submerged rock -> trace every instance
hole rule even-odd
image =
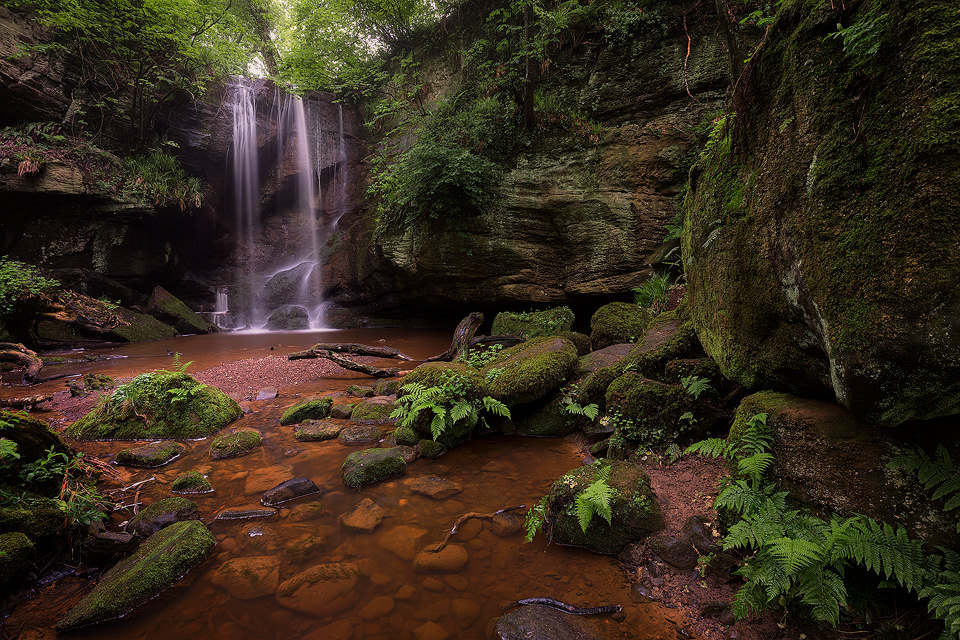
[[[232,599],[249,600],[276,594],[279,583],[279,558],[274,556],[254,556],[230,559],[221,564],[212,574],[211,581],[216,585],[226,590]]]
[[[171,485],[171,489],[174,493],[191,494],[200,494],[213,492],[213,489],[206,477],[198,471],[188,471],[176,477]]]
[[[220,511],[214,520],[228,521],[233,520],[242,520],[266,518],[277,515],[277,510],[270,508],[265,509],[249,508],[231,508]]]
[[[191,501],[181,497],[168,497],[160,500],[148,506],[131,519],[129,526],[139,537],[148,537],[160,530],[171,525],[176,522],[192,520],[199,520],[199,511],[197,505]]]
[[[358,583],[359,569],[355,563],[329,563],[316,565],[290,578],[279,585],[276,598],[278,603],[287,608],[317,617],[333,616],[355,603],[354,589]]]
[[[656,497],[650,487],[650,480],[639,466],[625,462],[603,460],[568,472],[554,482],[547,497],[554,542],[567,545],[578,546],[600,553],[615,555],[627,544],[641,539],[663,528],[664,524]],[[586,530],[582,529],[577,516],[576,499],[589,486],[597,480],[597,474],[604,468],[610,468],[607,484],[614,492],[609,499],[611,514],[610,524],[598,514],[594,514]]]
[[[492,324],[491,335],[521,335],[528,339],[547,336],[556,336],[563,332],[569,331],[575,319],[573,311],[568,306],[561,306],[541,311],[519,312],[506,311],[498,313]]]
[[[388,449],[368,449],[351,453],[347,457],[342,466],[342,479],[344,484],[351,488],[358,489],[364,485],[371,484],[401,475],[406,471],[406,463],[401,453],[394,448]]]
[[[280,424],[285,425],[297,424],[309,419],[320,420],[328,417],[332,403],[332,398],[315,398],[297,404],[284,411],[281,417]]]
[[[262,504],[272,507],[296,498],[316,493],[320,491],[316,484],[309,478],[305,477],[298,477],[286,481],[271,489],[265,492],[261,500]]]
[[[301,442],[322,441],[337,438],[344,427],[331,422],[312,420],[307,419],[294,428],[294,436],[297,441]]]
[[[600,307],[591,318],[591,339],[594,349],[602,349],[611,345],[621,343],[634,343],[639,341],[646,331],[651,319],[650,312],[633,303],[615,302]]]
[[[528,605],[519,607],[499,618],[496,625],[497,640],[590,640],[603,640],[606,636],[580,616],[573,616],[544,605]]]
[[[199,520],[173,523],[147,539],[135,553],[122,561],[105,573],[93,590],[62,619],[55,625],[58,631],[65,632],[125,616],[173,585],[194,566],[204,559],[216,543],[214,537]]]
[[[370,533],[376,529],[382,521],[386,511],[369,498],[365,498],[347,512],[341,515],[340,519],[340,523],[346,530],[357,532]]]
[[[251,429],[240,429],[236,431],[219,436],[213,440],[210,446],[210,456],[214,459],[222,459],[242,456],[250,453],[255,449],[261,447],[261,436],[259,432]]]
[[[439,551],[435,551],[435,546],[421,550],[414,559],[414,570],[420,573],[455,573],[461,570],[469,561],[469,555],[466,549],[456,544],[449,544]]]
[[[210,436],[241,416],[240,405],[217,388],[201,384],[185,373],[160,370],[139,375],[133,381],[117,388],[109,399],[66,428],[67,435],[81,440],[162,438],[189,439]]]
[[[121,465],[150,468],[162,466],[179,457],[187,449],[184,445],[174,441],[160,441],[120,451],[115,458],[116,463]]]
[[[380,537],[378,542],[381,547],[393,553],[403,560],[412,561],[422,547],[421,539],[429,532],[425,529],[407,525],[400,525],[383,533]]]
[[[415,493],[437,499],[445,499],[462,491],[462,487],[457,483],[432,475],[408,479],[403,482],[408,487]]]

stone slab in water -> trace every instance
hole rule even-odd
[[[123,560],[105,574],[94,589],[55,626],[58,631],[69,631],[125,616],[173,585],[194,566],[204,559],[216,544],[214,537],[198,519],[174,524],[149,537],[134,554]]]
[[[435,545],[421,550],[414,559],[414,570],[421,573],[455,573],[464,567],[470,558],[466,549],[458,545],[449,544],[441,550],[435,553]]]
[[[294,428],[294,436],[297,441],[302,442],[322,441],[337,438],[343,427],[334,423],[326,421],[310,420],[306,420]]]
[[[359,569],[355,563],[330,563],[316,565],[290,578],[279,585],[276,598],[279,604],[290,609],[318,617],[330,616],[338,613],[355,603],[354,589],[358,581]]]
[[[349,531],[369,533],[375,530],[382,521],[386,511],[369,498],[365,498],[346,513],[340,516],[340,524]]]
[[[279,583],[279,558],[274,556],[253,556],[255,557],[233,558],[226,561],[211,575],[211,581],[216,585],[226,590],[232,599],[249,600],[275,594]]]
[[[186,448],[183,444],[172,441],[160,441],[120,451],[115,458],[116,463],[121,465],[148,468],[157,467],[165,465],[182,455]]]
[[[437,499],[445,499],[462,491],[462,487],[458,484],[440,477],[432,475],[409,479],[403,482],[407,486],[415,493]]]
[[[358,425],[345,428],[341,431],[337,437],[340,443],[345,444],[361,444],[376,443],[381,439],[382,435],[380,427],[373,425]]]
[[[573,616],[544,605],[529,605],[519,607],[499,618],[496,627],[496,637],[500,640],[588,640],[601,640],[605,637],[588,621],[579,616]]]
[[[216,516],[215,520],[239,520],[261,518],[271,517],[278,512],[274,509],[259,509],[253,508],[247,509],[239,508],[237,509],[226,509],[222,511]]]
[[[180,497],[169,497],[157,501],[141,511],[131,520],[129,526],[137,535],[145,538],[176,522],[192,520],[199,520],[199,511],[197,505],[190,500]]]
[[[286,481],[265,492],[260,501],[266,506],[274,506],[302,496],[318,493],[320,490],[317,486],[310,478],[304,477],[298,477]]]

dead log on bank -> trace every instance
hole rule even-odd
[[[441,361],[453,361],[459,359],[468,350],[470,343],[479,327],[484,322],[484,315],[479,312],[472,312],[460,322],[454,332],[452,343],[450,348],[441,354],[426,359],[424,362]]]
[[[327,356],[318,355],[322,353],[344,353],[354,355],[404,360],[409,361],[414,359],[392,347],[371,346],[355,343],[318,343],[307,350],[289,354],[288,360],[307,359]]]
[[[34,383],[40,381],[39,373],[43,366],[43,362],[34,351],[27,349],[23,344],[4,342],[0,342],[0,362],[10,362],[25,368],[23,376],[23,380],[28,383]]]
[[[398,368],[381,368],[370,365],[359,363],[327,351],[319,350],[315,352],[318,358],[325,358],[346,369],[357,371],[371,376],[377,378],[398,376],[400,372]]]
[[[52,394],[47,394],[45,395],[39,395],[23,397],[0,399],[0,407],[8,407],[18,409],[31,409],[37,405],[52,399]]]

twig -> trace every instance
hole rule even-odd
[[[505,508],[492,513],[484,513],[470,512],[463,515],[458,518],[450,530],[436,548],[426,550],[436,553],[440,552],[447,544],[450,538],[458,531],[460,526],[470,518],[487,519],[491,519],[497,515],[515,510],[526,509],[524,504]]]

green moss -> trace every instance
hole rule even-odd
[[[555,337],[537,338],[505,350],[480,371],[487,378],[487,391],[490,396],[512,407],[538,400],[557,388],[570,377],[579,359],[576,348],[570,341]]]
[[[569,340],[575,345],[579,356],[584,356],[592,351],[592,342],[589,336],[580,332],[570,331],[564,331],[556,334],[556,336]]]
[[[379,380],[374,386],[374,392],[376,396],[388,396],[397,394],[401,381],[397,380]]]
[[[28,506],[8,506],[0,507],[0,532],[21,532],[33,540],[61,536],[64,532],[67,513],[61,501],[55,499],[31,496]]]
[[[366,485],[375,483],[404,474],[406,467],[406,463],[401,453],[395,448],[381,449],[377,448],[354,452],[348,455],[343,464],[341,470],[343,483],[350,488],[358,489]]]
[[[591,339],[594,349],[600,349],[613,344],[636,342],[643,336],[651,319],[650,312],[634,304],[619,302],[615,302],[600,307],[591,318]]]
[[[21,582],[24,575],[29,568],[35,553],[34,545],[27,536],[19,532],[0,534],[0,589],[15,585]]]
[[[22,465],[46,457],[46,451],[52,448],[56,452],[72,454],[71,448],[64,443],[58,435],[49,429],[46,422],[28,414],[24,411],[0,409],[0,437],[13,441],[17,446],[17,451],[20,456],[17,464]]]
[[[406,375],[402,380],[403,385],[418,383],[426,387],[441,386],[450,379],[462,384],[464,388],[466,398],[472,400],[488,395],[484,376],[474,369],[461,363],[453,362],[431,362],[420,365]]]
[[[649,479],[639,466],[630,463],[608,460],[604,460],[568,472],[553,483],[547,498],[549,509],[549,519],[552,524],[554,540],[559,543],[583,547],[599,553],[616,554],[628,543],[640,540],[664,526],[657,500],[650,487]],[[596,473],[604,467],[610,467],[610,472],[607,484],[615,491],[610,503],[612,513],[611,524],[595,515],[585,533],[581,528],[576,513],[575,503],[577,495],[586,489],[596,478]]]
[[[116,389],[111,397],[66,429],[67,435],[81,440],[166,438],[189,439],[211,435],[239,417],[242,413],[238,403],[216,388],[201,384],[185,373],[160,370],[137,376],[133,381]]]
[[[415,446],[420,439],[419,433],[411,427],[404,427],[402,426],[397,428],[394,433],[395,439],[397,444],[411,446]]]
[[[203,560],[216,544],[214,537],[200,521],[194,520],[173,524],[150,537],[134,554],[121,561],[103,576],[91,592],[55,626],[58,631],[69,631],[124,616],[176,583],[188,570]]]
[[[430,439],[421,439],[416,444],[416,448],[417,454],[421,457],[429,459],[437,458],[447,452],[447,447],[441,443]]]
[[[188,471],[177,476],[171,484],[171,490],[176,493],[189,494],[196,494],[209,493],[213,491],[212,486],[204,475],[197,471]]]
[[[345,389],[345,394],[362,398],[371,397],[376,395],[372,387],[359,385],[354,384],[349,386]]]
[[[142,537],[147,537],[164,528],[176,522],[192,520],[199,520],[199,513],[197,505],[192,501],[182,497],[176,496],[162,499],[149,505],[130,520],[129,528]]]
[[[179,335],[177,330],[149,315],[136,312],[121,307],[117,311],[126,324],[117,327],[110,333],[127,342],[138,342],[162,340],[171,338]]]
[[[172,441],[162,441],[120,451],[116,456],[115,460],[117,464],[140,467],[157,467],[168,463],[182,454],[186,448],[183,444]]]
[[[612,420],[617,420],[617,429],[629,440],[649,445],[662,445],[673,442],[692,430],[689,420],[681,420],[681,416],[687,413],[700,414],[697,402],[678,385],[668,385],[648,379],[637,373],[629,372],[615,379],[610,385],[606,394],[606,410]]]
[[[374,398],[370,399],[366,399],[354,406],[350,419],[353,422],[386,422],[390,420],[390,416],[396,407],[395,403],[391,402],[381,398]]]
[[[97,391],[113,387],[116,383],[112,377],[103,374],[91,373],[86,373],[78,380],[67,384],[72,396],[83,396],[87,395],[92,391]]]
[[[299,403],[288,409],[281,416],[280,424],[285,425],[296,424],[308,419],[314,419],[318,420],[328,417],[332,402],[332,398],[322,398],[318,399],[314,399]]]
[[[575,319],[574,313],[569,307],[563,306],[540,311],[520,312],[513,312],[507,311],[498,313],[492,324],[491,335],[522,335],[527,339],[546,336],[556,336],[563,332],[569,331]]]
[[[337,438],[343,428],[335,423],[323,421],[307,420],[294,427],[294,436],[296,440],[300,442],[321,441]]]
[[[230,433],[221,435],[214,439],[210,447],[210,456],[214,459],[222,459],[242,456],[250,453],[255,449],[261,447],[261,436],[259,432],[249,429],[241,429]]]

